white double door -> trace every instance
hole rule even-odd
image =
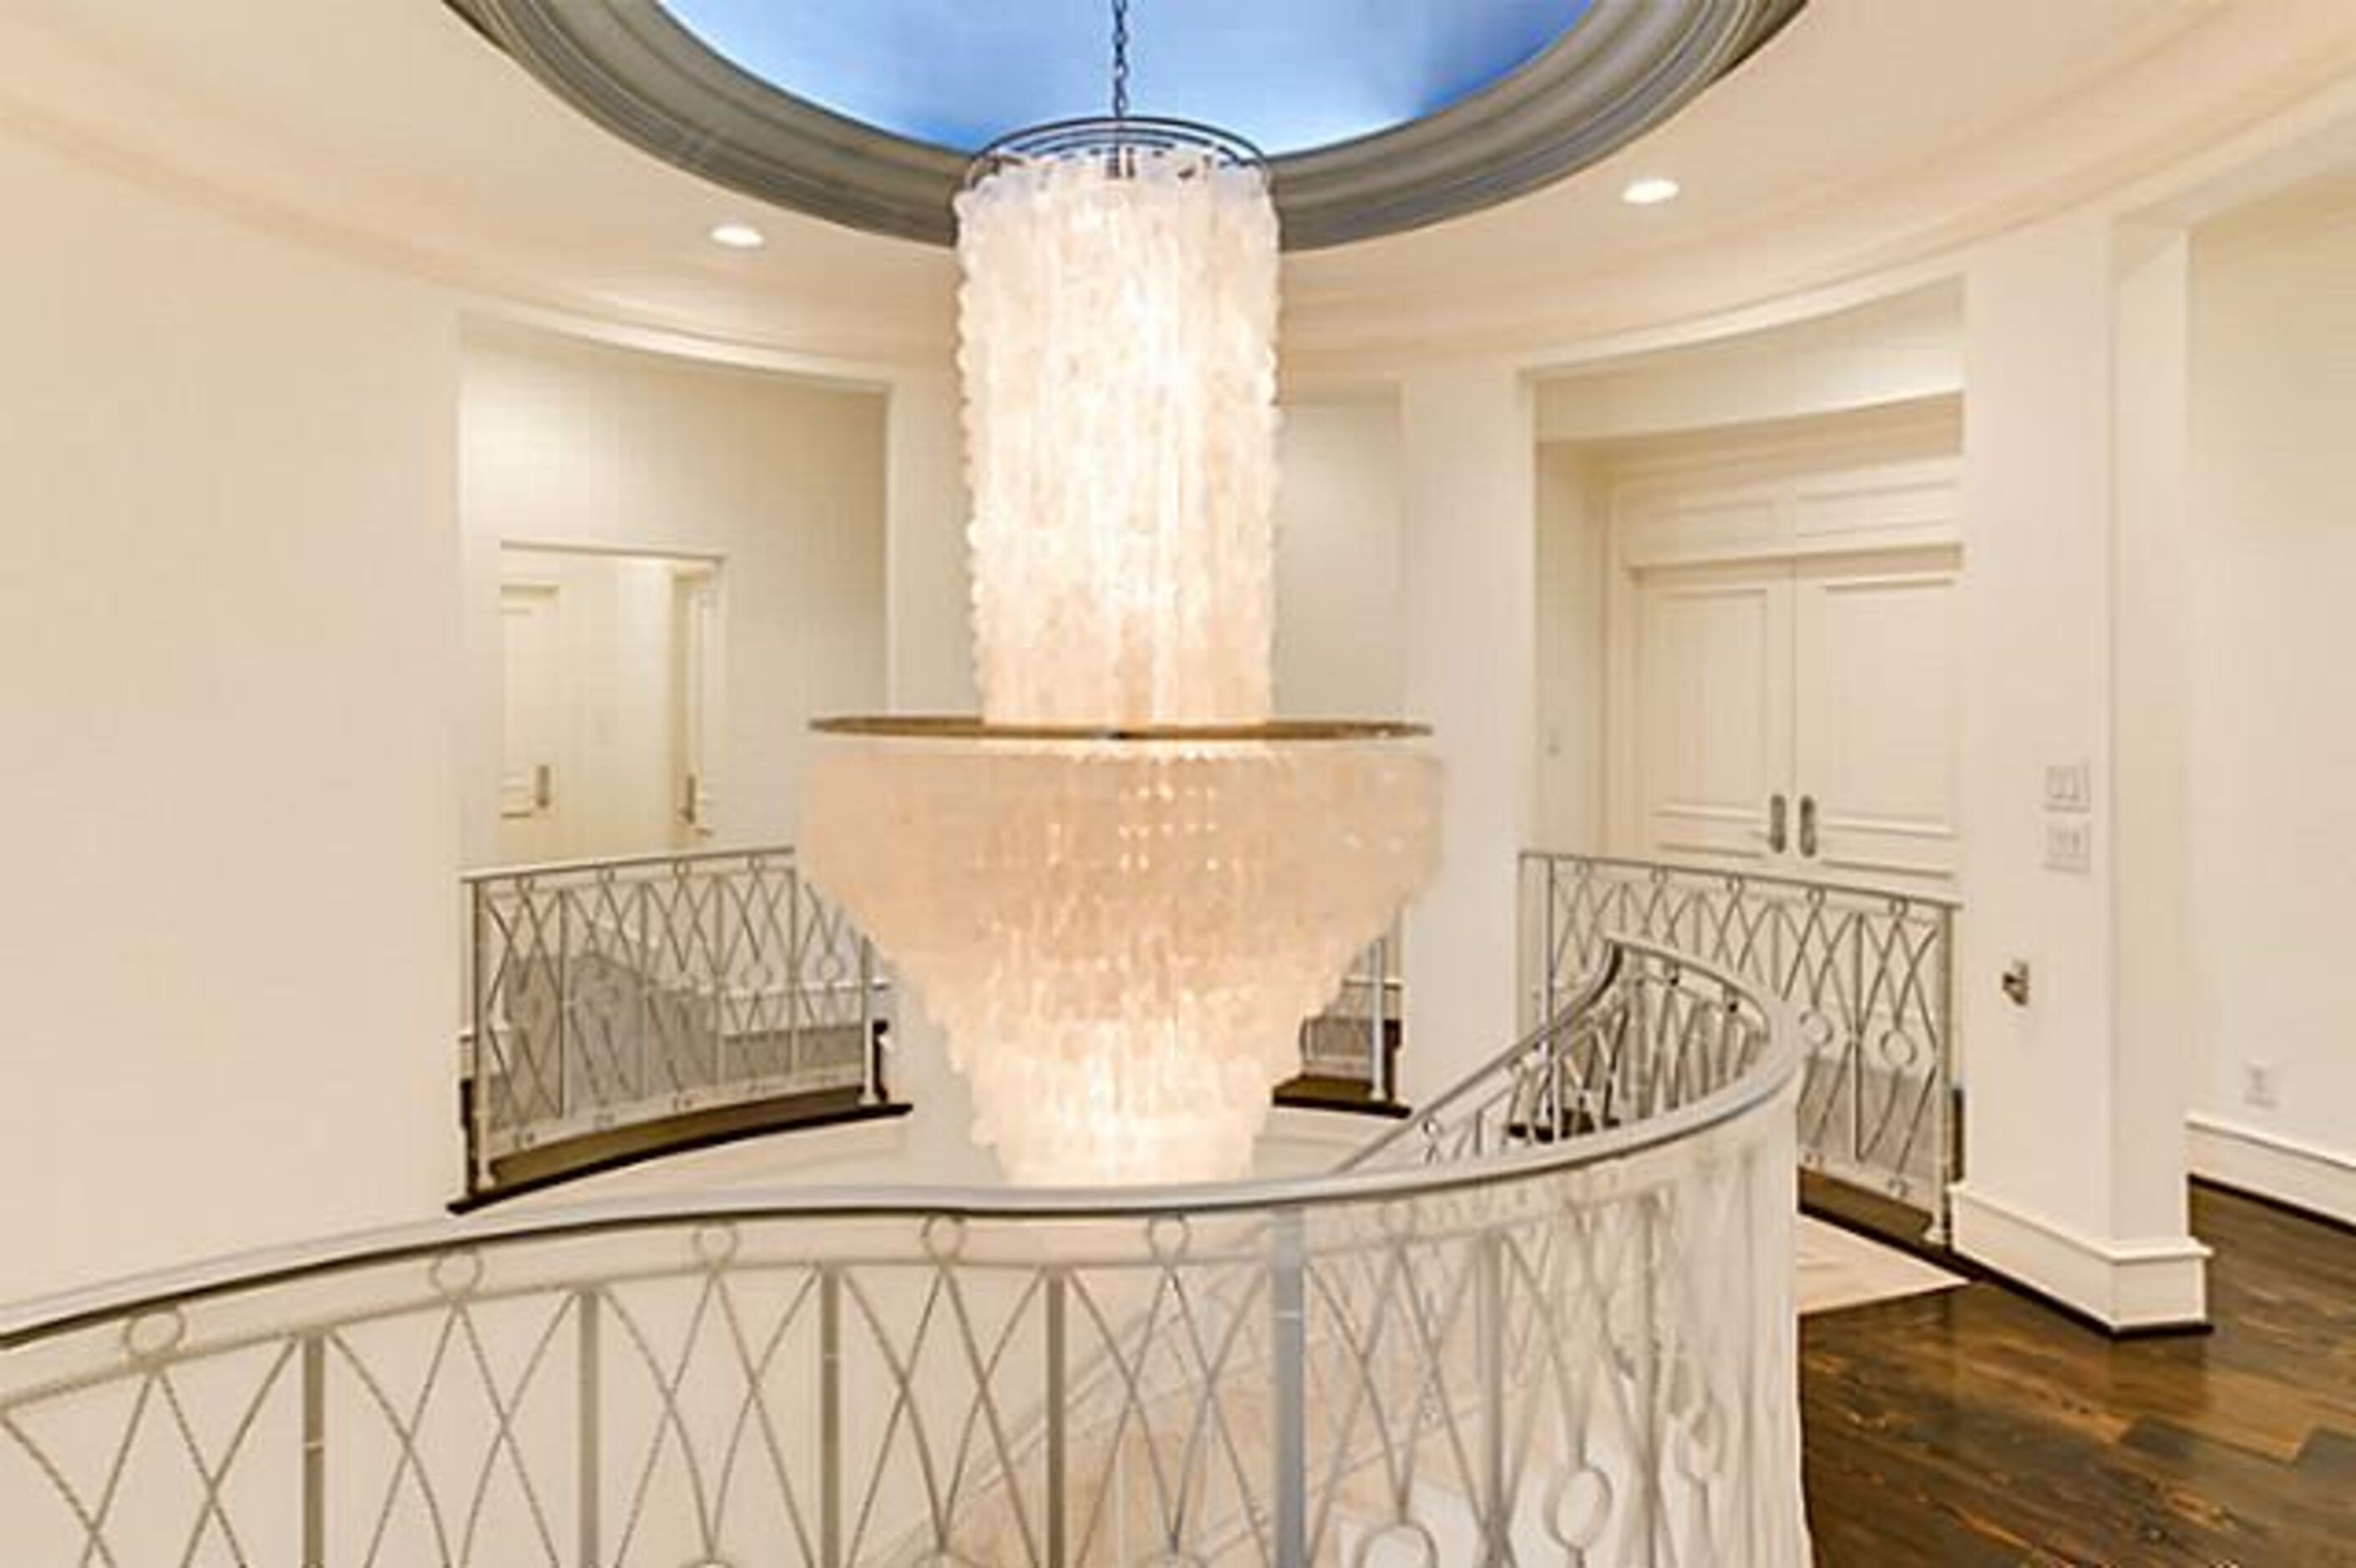
[[[1634,716],[1639,833],[1651,858],[1920,889],[1943,889],[1952,882],[1957,856],[1957,550],[1946,548],[1650,571],[1638,579]]]

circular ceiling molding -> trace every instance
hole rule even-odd
[[[1271,155],[1299,153],[1395,128],[1471,96],[1534,59],[1569,32],[1592,0],[1135,0],[1128,88],[1142,113],[1220,127]],[[1017,128],[1097,114],[1108,108],[1112,21],[1107,0],[659,0],[673,17],[723,57],[789,94],[880,129],[960,152],[978,152]]]
[[[1269,164],[1287,249],[1319,249],[1431,224],[1514,198],[1598,161],[1667,119],[1776,33],[1805,0],[1590,0],[1554,41],[1442,107],[1372,133],[1275,156]],[[764,79],[722,55],[657,0],[449,0],[445,2],[554,92],[607,129],[673,165],[758,198],[870,231],[945,244],[955,238],[951,202],[966,174],[969,154],[839,113]]]

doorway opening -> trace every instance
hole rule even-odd
[[[716,835],[722,794],[713,743],[722,699],[722,562],[715,558],[507,544],[500,551],[501,760],[498,779],[498,856],[510,865],[661,853],[698,848]]]

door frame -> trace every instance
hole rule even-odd
[[[674,607],[680,581],[691,576],[703,579],[709,593],[713,634],[706,651],[710,663],[701,685],[708,781],[705,791],[716,803],[726,799],[728,650],[731,625],[729,559],[724,551],[691,546],[643,545],[544,537],[502,537],[494,543],[496,592],[502,595],[509,585],[562,592],[564,578],[551,567],[533,568],[532,558],[588,559],[662,562],[671,568]],[[688,850],[708,843],[717,830],[696,830],[684,824],[672,800],[670,848]],[[672,752],[670,771],[675,776],[684,752],[676,701],[667,742]],[[578,774],[583,764],[575,754],[561,759],[559,790],[563,772]],[[575,745],[569,717],[562,746],[570,753]],[[504,755],[504,704],[498,720]],[[494,797],[492,825],[496,834],[500,817]],[[673,776],[670,794],[676,795],[680,780]]]
[[[1705,431],[1632,443],[1605,470],[1599,489],[1607,499],[1602,647],[1604,662],[1601,816],[1606,854],[1634,858],[1645,856],[1639,703],[1642,580],[1649,573],[1903,557],[1947,551],[1967,592],[1970,553],[1964,532],[1961,494],[1961,400],[1944,396],[1915,404],[1801,421],[1782,430]],[[1886,527],[1858,530],[1841,508],[1878,492],[1892,497],[1893,518]],[[1678,516],[1680,497],[1697,503]]]

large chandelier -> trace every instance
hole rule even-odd
[[[876,939],[948,1036],[952,1061],[972,1084],[977,1133],[1016,1182],[1066,1184],[1217,1179],[1244,1171],[1277,1084],[1299,1071],[1299,1026],[1330,998],[1348,961],[1384,930],[1434,860],[1439,769],[1407,725],[1271,720],[1278,225],[1262,158],[1241,140],[1204,127],[1128,113],[1125,0],[1115,0],[1114,115],[1019,132],[980,155],[958,204],[975,649],[980,718],[833,720],[809,771],[803,822],[808,869]]]

